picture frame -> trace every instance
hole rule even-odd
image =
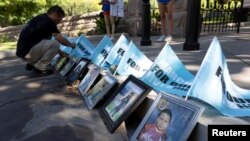
[[[94,64],[92,64],[88,66],[88,70],[86,74],[83,78],[78,86],[78,90],[82,97],[86,94],[88,90],[97,78],[99,76],[101,69],[100,67]]]
[[[50,63],[50,65],[54,70],[57,64],[58,64],[62,57],[58,52],[53,58]]]
[[[60,69],[59,74],[62,76],[66,76],[70,70],[74,67],[79,59],[77,58],[72,57],[68,57],[68,59],[66,61],[64,66]]]
[[[93,109],[95,105],[97,105],[98,102],[103,99],[106,94],[113,88],[118,81],[116,77],[114,77],[111,73],[107,72],[102,72],[101,75],[100,79],[93,85],[91,89],[88,90],[87,94],[83,96],[86,105],[89,110]]]
[[[148,140],[152,139],[153,140],[152,137],[156,137],[157,135],[153,135],[151,134],[156,127],[156,125],[162,125],[157,129],[161,128],[163,132],[158,134],[158,135],[157,141],[159,139],[169,141],[182,141],[187,140],[196,124],[199,117],[202,113],[204,109],[204,107],[190,101],[184,100],[183,98],[179,97],[166,93],[159,93],[159,94],[156,99],[152,105],[149,109],[145,116],[142,120],[131,138],[131,141],[135,141]]]
[[[82,58],[77,62],[77,66],[76,64],[75,67],[72,69],[71,70],[67,76],[65,80],[67,83],[71,84],[75,81],[78,80],[78,79],[83,72],[86,71],[88,64],[89,66],[90,60],[83,58]]]
[[[62,67],[66,64],[67,58],[68,57],[61,57],[57,63],[55,65],[55,69],[58,73]]]
[[[127,78],[120,86],[107,100],[100,109],[100,110],[99,114],[110,133],[113,133],[116,128],[132,113],[145,98],[148,93],[151,89],[152,88],[134,76],[130,74]]]

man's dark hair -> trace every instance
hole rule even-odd
[[[60,6],[56,5],[55,5],[51,7],[50,7],[47,12],[49,14],[54,13],[58,13],[56,14],[60,15],[64,17],[65,16],[65,12],[64,11]]]

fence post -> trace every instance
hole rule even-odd
[[[150,9],[150,5],[149,0],[143,0],[143,5],[142,20],[142,34],[141,45],[151,45],[150,34],[151,34],[150,32],[151,28],[151,24]]]
[[[188,0],[188,8],[187,19],[186,34],[186,38],[185,42],[183,46],[183,50],[199,50],[200,43],[199,45],[198,40],[198,39],[200,31],[200,0]]]

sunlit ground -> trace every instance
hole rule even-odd
[[[0,51],[4,51],[14,49],[16,48],[16,42],[7,42],[5,43],[0,43]]]

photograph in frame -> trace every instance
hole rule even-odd
[[[101,71],[101,68],[98,66],[94,64],[92,64],[88,66],[88,70],[86,74],[81,81],[78,87],[78,90],[82,97],[83,96],[87,93],[88,90],[97,78],[99,75]]]
[[[76,80],[78,80],[79,76],[86,70],[88,65],[90,62],[91,61],[87,59],[83,59],[82,57],[81,61],[80,59],[76,66],[72,69],[71,70],[69,73],[66,78],[66,82],[70,84],[71,84]]]
[[[102,75],[99,81],[94,85],[93,85],[91,89],[89,89],[87,93],[84,97],[84,99],[88,109],[90,110],[94,108],[95,104],[96,106],[98,102],[103,99],[103,98],[109,91],[113,87],[114,87],[118,80],[111,74],[107,72],[104,72],[100,75]]]
[[[131,141],[142,141],[149,140],[156,141],[160,140],[169,141],[182,141],[187,140],[192,131],[196,124],[199,117],[202,113],[204,109],[204,107],[194,103],[187,101],[180,97],[175,96],[170,94],[163,93],[159,93],[158,97],[156,99],[150,108],[145,116],[142,120],[132,136]]]
[[[61,76],[66,76],[68,73],[73,67],[77,62],[79,60],[76,58],[68,58],[67,62],[65,64],[59,72]]]
[[[60,71],[60,70],[65,64],[67,60],[67,57],[61,57],[57,64],[55,64],[55,69],[56,71]]]
[[[54,70],[56,66],[61,59],[62,57],[58,52],[51,61],[50,64],[50,65]]]
[[[121,85],[109,98],[101,108],[99,114],[100,112],[102,118],[108,129],[111,133],[130,115],[143,100],[151,89],[150,87],[132,75],[129,75],[127,78]]]

